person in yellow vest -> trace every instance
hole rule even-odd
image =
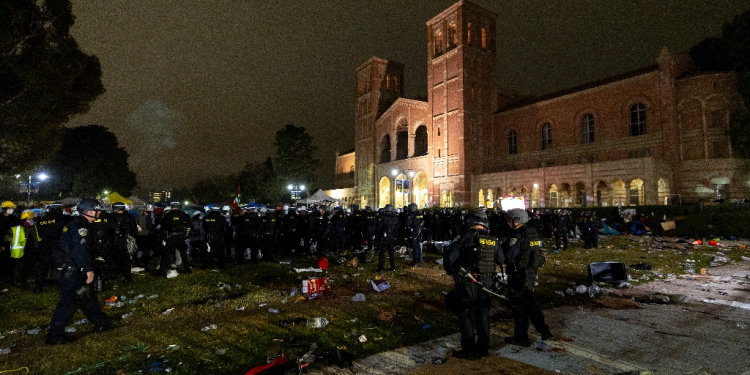
[[[0,277],[4,281],[10,281],[12,277],[12,269],[10,251],[12,236],[11,228],[20,225],[21,223],[19,216],[15,215],[14,212],[16,205],[11,201],[5,201],[1,204],[0,223]]]
[[[25,284],[34,265],[34,258],[39,240],[37,229],[34,223],[35,212],[26,210],[22,213],[21,217],[22,223],[11,228],[12,234],[10,253],[13,270],[13,282],[16,286]]]

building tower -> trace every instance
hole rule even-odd
[[[473,142],[488,135],[492,122],[491,117],[496,105],[495,83],[496,27],[494,14],[467,1],[459,1],[428,22],[428,100],[433,123],[431,137],[434,166],[432,196],[433,203],[442,206],[465,206],[471,204],[471,175],[477,171],[481,147]]]
[[[376,195],[374,167],[377,161],[377,143],[375,131],[375,122],[404,92],[403,86],[404,64],[373,57],[356,69],[355,136],[356,171],[355,184],[361,207],[374,204]]]

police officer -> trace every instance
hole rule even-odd
[[[453,353],[455,357],[463,359],[475,359],[489,355],[489,310],[491,306],[490,295],[481,289],[475,280],[488,287],[492,284],[498,266],[502,267],[504,256],[500,246],[500,241],[489,233],[489,220],[484,210],[476,210],[467,217],[468,229],[457,237],[454,245],[450,248],[449,252],[457,252],[457,257],[451,256],[456,261],[446,266],[446,271],[454,277],[456,298],[459,303],[458,313],[461,332],[461,350]]]
[[[564,210],[560,210],[557,214],[553,229],[554,234],[556,242],[556,250],[567,250],[568,244],[568,237],[569,217]]]
[[[526,225],[530,219],[527,211],[519,208],[508,211],[508,224],[511,230],[508,241],[503,243],[505,256],[506,269],[508,277],[509,297],[512,308],[512,314],[514,321],[514,336],[505,338],[505,342],[513,345],[530,346],[528,334],[529,320],[533,324],[536,330],[541,334],[542,340],[546,340],[552,337],[549,328],[546,324],[541,310],[536,302],[533,294],[537,276],[537,270],[545,262],[541,252],[542,240],[538,231],[534,228]]]
[[[328,214],[324,206],[319,206],[317,212],[313,225],[313,242],[315,242],[316,254],[318,256],[327,256],[329,248],[331,226]]]
[[[334,247],[336,255],[341,255],[345,249],[346,245],[346,236],[347,218],[344,212],[339,205],[334,208],[334,213],[331,219],[331,223],[333,232]]]
[[[583,215],[579,224],[579,228],[581,233],[580,237],[584,242],[584,249],[588,249],[592,248],[592,230],[591,225],[590,214],[587,210]]]
[[[382,218],[379,223],[378,235],[379,239],[379,243],[378,247],[379,253],[378,272],[382,272],[384,267],[386,251],[388,253],[390,262],[390,270],[395,272],[395,254],[394,247],[396,243],[399,232],[400,221],[394,210],[392,205],[388,204],[385,208]]]
[[[93,287],[98,293],[108,288],[108,282],[110,278],[110,267],[114,262],[114,257],[112,251],[111,244],[112,234],[110,224],[110,214],[105,211],[100,211],[98,215],[91,224],[88,230],[90,238],[92,254],[94,259],[93,267],[95,275],[95,279],[93,283]]]
[[[300,242],[300,254],[305,255],[309,254],[310,239],[312,227],[313,222],[310,215],[307,212],[306,206],[302,206],[298,209],[299,215],[299,224],[298,226]]]
[[[299,216],[296,211],[296,207],[289,207],[286,214],[282,218],[281,222],[283,233],[283,245],[282,249],[284,257],[285,256],[297,255],[299,247]]]
[[[75,217],[63,230],[61,250],[61,259],[63,263],[57,265],[61,272],[60,280],[60,300],[57,305],[49,327],[45,343],[52,345],[64,344],[74,340],[64,335],[64,328],[70,321],[75,312],[80,308],[88,320],[94,324],[97,332],[103,332],[112,326],[109,319],[102,311],[98,303],[97,292],[90,286],[95,277],[93,265],[89,230],[92,222],[96,219],[102,208],[98,201],[94,199],[88,198],[82,200],[77,207],[80,216]]]
[[[234,219],[236,248],[236,256],[239,263],[245,263],[245,252],[254,246],[255,227],[257,216],[249,207],[243,206],[239,215],[235,216]]]
[[[412,267],[417,267],[422,261],[422,245],[424,220],[423,215],[417,208],[416,203],[411,203],[408,207],[409,211],[406,223],[407,230],[409,235],[409,245],[412,249],[413,253],[413,260]]]
[[[62,259],[54,259],[53,255],[60,256],[60,241],[65,225],[69,222],[71,217],[62,214],[63,205],[56,202],[48,206],[48,211],[37,223],[38,232],[41,239],[39,243],[39,254],[38,263],[35,272],[35,283],[34,292],[37,293],[43,291],[49,271],[53,269],[53,265],[64,263]]]
[[[261,243],[263,254],[262,253],[263,259],[271,261],[275,260],[276,255],[275,253],[277,234],[277,219],[273,212],[269,211],[265,208],[261,208],[261,212],[260,227],[262,239],[261,238]]]
[[[140,210],[136,218],[137,232],[136,239],[136,243],[138,250],[136,257],[139,267],[143,267],[148,272],[149,265],[155,242],[156,236],[155,219],[152,205],[147,205],[146,207]],[[139,253],[141,257],[137,257]]]
[[[191,227],[191,219],[188,214],[181,210],[181,206],[179,202],[173,202],[169,205],[171,209],[162,216],[159,228],[162,232],[166,243],[161,257],[158,275],[166,276],[176,250],[180,252],[184,273],[192,273],[189,265],[188,246],[185,237],[189,232]]]
[[[218,206],[213,206],[208,213],[203,219],[203,227],[210,251],[203,259],[203,268],[205,269],[208,263],[216,259],[220,268],[224,268],[225,261],[227,253],[226,234],[230,229],[225,217],[221,213]]]
[[[132,282],[131,271],[131,255],[128,250],[128,237],[135,237],[137,230],[136,219],[127,212],[125,204],[121,202],[117,202],[112,205],[113,212],[110,223],[112,236],[112,248],[113,258],[118,266],[124,277],[125,282]]]
[[[377,213],[369,206],[365,206],[365,212],[363,216],[364,220],[364,234],[366,246],[366,253],[364,258],[364,262],[368,263],[372,262],[372,254],[374,250],[374,246],[376,241],[376,228],[378,220]]]

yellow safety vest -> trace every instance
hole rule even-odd
[[[13,236],[10,254],[12,258],[21,258],[24,254],[24,250],[26,242],[26,236],[25,231],[23,226],[19,225],[20,226],[14,226],[12,229]]]

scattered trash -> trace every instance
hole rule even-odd
[[[298,273],[309,272],[319,272],[317,273],[323,272],[323,269],[321,268],[317,268],[309,267],[307,268],[294,268],[293,270]]]
[[[268,303],[266,302],[264,302],[260,304],[259,303],[258,307],[264,307],[268,305]]]
[[[565,293],[564,292],[560,290],[556,290],[555,293],[556,294],[557,294],[564,297],[565,295]]]
[[[538,341],[536,345],[536,349],[541,351],[550,352],[566,352],[566,349],[552,346],[547,344],[545,341]]]
[[[380,292],[384,291],[390,288],[391,286],[385,278],[381,275],[377,275],[370,281],[372,286],[375,291]]]
[[[245,310],[245,306],[241,306],[243,307],[240,307],[234,310],[237,311],[243,311]]]
[[[132,313],[128,313],[124,314],[120,317],[123,319],[124,319],[128,318],[132,316]]]
[[[1,348],[0,351],[0,355],[10,354],[11,352],[12,351],[8,348]]]
[[[116,295],[112,295],[111,297],[105,300],[105,303],[114,303],[118,299]]]
[[[580,285],[576,287],[576,293],[581,294],[583,294],[587,292],[588,288],[584,285]]]
[[[76,332],[76,328],[74,327],[69,326],[65,327],[65,332],[70,333],[72,333]]]
[[[368,339],[367,338],[365,335],[362,335],[358,337],[358,341],[361,343],[363,343],[367,342]]]
[[[427,329],[432,328],[432,326],[428,324],[426,324],[421,327],[422,331],[426,331]]]
[[[149,299],[153,299],[158,298],[158,294],[153,294],[155,295],[152,295],[146,298]]]
[[[175,308],[170,308],[162,312],[163,315],[169,315],[174,309]]]
[[[177,277],[180,274],[175,270],[169,270],[166,277],[169,279]]]
[[[377,318],[378,320],[383,322],[387,322],[393,319],[396,315],[396,310],[394,309],[382,309],[377,313]]]
[[[632,288],[633,286],[628,282],[625,281],[620,283],[615,287],[620,288]]]
[[[165,350],[169,350],[178,349],[180,346],[179,345],[171,344],[169,345],[165,348]]]
[[[218,355],[223,355],[227,353],[228,348],[217,348],[215,353]]]
[[[328,280],[324,277],[320,277],[318,278],[311,278],[307,280],[303,280],[302,287],[302,293],[308,294],[309,293],[316,293],[325,292],[328,288]]]
[[[39,334],[41,332],[41,328],[33,328],[35,329],[30,329],[26,331],[26,334],[33,335]]]
[[[629,319],[629,318],[621,316],[619,319],[619,320],[624,321],[628,321]]]
[[[329,322],[326,318],[322,317],[315,317],[317,318],[312,318],[308,319],[307,324],[308,328],[321,328],[326,326]]]
[[[352,259],[345,263],[349,267],[356,267],[359,265],[359,261],[358,257],[353,257]]]
[[[213,329],[217,329],[217,325],[215,324],[211,324],[211,325],[203,327],[201,330],[201,331],[206,332]]]
[[[359,293],[357,294],[350,299],[354,302],[365,302],[366,300],[365,294]]]
[[[436,263],[440,265],[443,265],[443,259],[441,258],[437,260]]]
[[[572,295],[570,296],[575,295],[575,291],[571,288],[567,288],[569,289],[566,289],[565,294]]]
[[[279,310],[273,308],[269,308],[271,309],[268,309],[268,312],[276,314],[280,313],[279,312]]]
[[[79,325],[87,323],[87,319],[82,319],[74,323],[74,325]]]

